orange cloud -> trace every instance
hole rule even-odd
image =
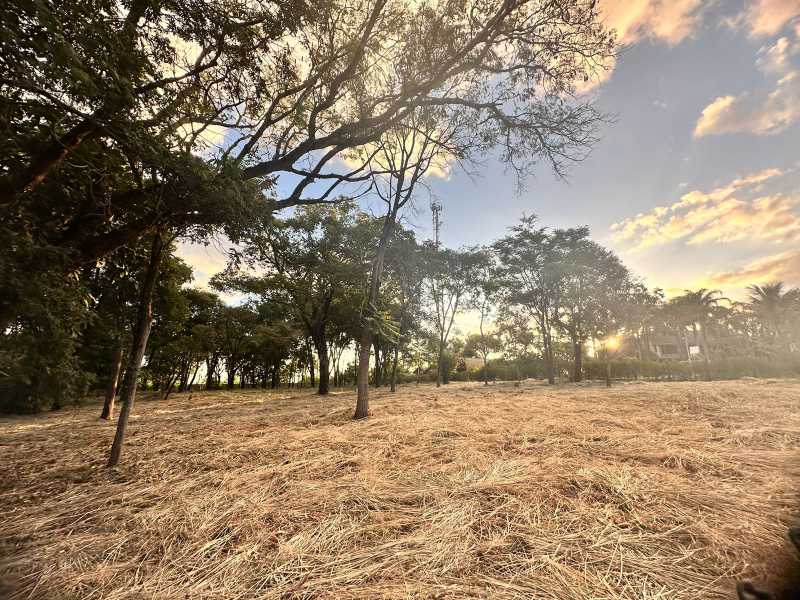
[[[723,96],[716,99],[703,110],[694,130],[694,137],[700,137],[714,134],[737,133],[749,133],[759,135],[770,135],[780,133],[800,119],[800,71],[795,71],[780,79],[776,88],[763,98],[747,93],[737,96]]]
[[[782,281],[790,286],[800,285],[800,249],[764,257],[750,263],[737,270],[713,274],[706,281],[711,286],[741,286],[753,284],[763,284],[778,281]]]
[[[699,137],[715,134],[736,133],[750,133],[760,135],[778,134],[800,119],[800,71],[792,66],[791,57],[800,53],[800,41],[793,42],[787,37],[781,37],[773,45],[760,49],[756,65],[761,71],[770,76],[778,78],[775,88],[767,94],[749,93],[745,92],[737,96],[727,95],[718,97],[703,109],[695,127],[694,136]]]
[[[632,249],[638,250],[679,240],[691,245],[713,242],[727,242],[744,239],[752,239],[779,242],[800,239],[800,216],[795,209],[800,203],[800,197],[789,197],[781,195],[766,195],[747,201],[733,197],[737,192],[749,188],[755,190],[765,181],[782,173],[776,169],[769,169],[736,180],[709,192],[694,190],[683,195],[680,200],[667,207],[656,207],[648,213],[641,213],[611,226],[612,237],[615,241],[632,244]]]
[[[606,25],[617,31],[619,43],[632,44],[646,38],[662,41],[671,45],[678,44],[689,35],[700,22],[701,0],[601,0],[599,6]]]
[[[750,6],[734,20],[734,24],[742,24],[746,26],[751,36],[765,36],[777,34],[788,23],[794,19],[800,17],[800,3],[796,0],[754,0]],[[800,28],[800,23],[795,25]]]
[[[672,45],[678,44],[691,34],[701,21],[702,0],[601,0],[598,4],[601,18],[605,26],[616,31],[618,43],[622,45],[632,45],[644,39],[656,40]],[[594,90],[609,80],[616,66],[616,59],[612,57],[586,81],[575,82],[576,94],[585,94]]]

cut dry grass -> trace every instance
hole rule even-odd
[[[215,393],[138,402],[119,470],[104,468],[114,426],[96,419],[97,408],[0,421],[0,501],[5,515],[0,528],[0,573],[11,598],[432,598],[668,599],[731,598],[735,578],[746,577],[773,589],[782,584],[774,568],[796,560],[784,537],[787,525],[798,521],[800,386],[797,382],[728,382],[549,388],[531,381],[520,387],[453,384],[440,390],[427,386],[373,393],[369,420],[350,421],[355,398],[350,392],[319,398],[307,391]]]

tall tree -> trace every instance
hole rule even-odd
[[[612,252],[588,239],[588,230],[584,228],[557,230],[553,232],[554,285],[558,287],[559,305],[557,313],[557,325],[569,338],[574,356],[573,381],[582,381],[582,359],[586,340],[605,336],[608,330],[616,327],[622,317],[622,309],[631,285],[629,271]]]
[[[437,388],[442,384],[443,374],[443,358],[456,316],[464,307],[470,293],[475,289],[478,273],[482,272],[484,255],[474,251],[460,251],[438,248],[433,245],[427,245],[425,256],[425,269],[429,297],[432,305],[432,318],[437,339]]]
[[[283,304],[303,327],[312,341],[320,366],[318,394],[328,394],[330,387],[330,364],[327,331],[335,303],[360,288],[364,279],[364,265],[361,261],[360,250],[374,233],[375,223],[371,220],[360,218],[352,203],[341,203],[336,205],[303,207],[290,217],[253,232],[248,238],[227,272],[216,278],[218,287],[257,295],[264,301]],[[260,270],[263,274],[253,273]]]
[[[551,385],[555,383],[554,337],[559,316],[561,297],[558,264],[559,238],[553,235],[545,228],[536,226],[536,216],[522,217],[520,224],[510,228],[510,233],[492,244],[499,260],[499,272],[503,287],[503,302],[512,306],[522,307],[536,324],[541,343],[547,379]]]

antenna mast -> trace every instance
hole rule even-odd
[[[430,209],[432,213],[433,227],[434,241],[434,245],[438,250],[440,243],[439,237],[441,224],[440,217],[442,209],[442,204],[435,200],[433,198],[430,203]]]

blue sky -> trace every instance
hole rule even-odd
[[[567,181],[557,180],[544,164],[518,193],[515,178],[495,159],[489,158],[476,179],[454,169],[447,179],[429,177],[428,186],[443,205],[442,241],[449,247],[487,243],[498,237],[524,213],[538,215],[543,225],[558,227],[589,225],[594,239],[616,250],[627,264],[650,284],[673,292],[689,287],[719,287],[732,296],[742,296],[744,285],[782,279],[792,285],[800,285],[800,0],[711,1],[689,0],[607,0],[600,5],[625,46],[607,78],[588,92],[601,110],[614,116],[587,160],[572,167]],[[181,253],[195,268],[199,285],[224,261],[216,251],[184,246]],[[427,192],[420,191],[415,208],[404,216],[422,239],[431,236]]]

